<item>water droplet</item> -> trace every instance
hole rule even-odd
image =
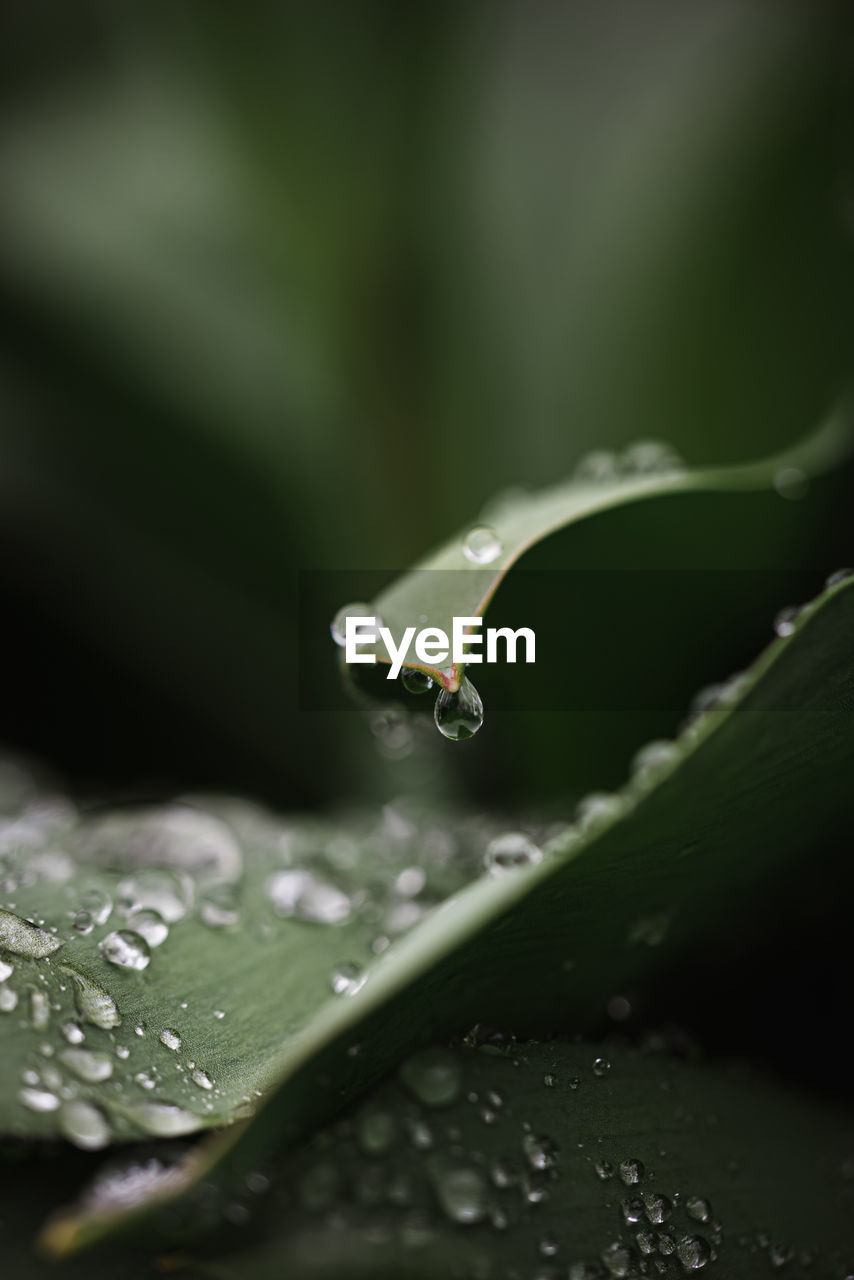
[[[651,741],[640,748],[633,757],[630,766],[630,771],[633,776],[648,773],[658,773],[671,764],[679,756],[679,749],[675,742],[661,739]]]
[[[484,525],[471,529],[464,540],[463,553],[466,559],[473,563],[480,565],[492,564],[502,553],[502,542],[492,527]]]
[[[452,1053],[439,1048],[427,1048],[416,1053],[405,1062],[400,1071],[402,1081],[418,1101],[429,1107],[444,1107],[453,1103],[459,1095],[461,1084],[461,1071],[459,1063]]]
[[[119,884],[118,893],[126,911],[131,912],[146,908],[154,911],[168,924],[176,923],[185,916],[192,902],[193,886],[189,876],[169,868],[150,867],[141,870],[126,878]]]
[[[161,1043],[169,1049],[173,1051],[177,1051],[181,1048],[182,1042],[180,1035],[174,1029],[166,1028],[161,1031],[159,1037]]]
[[[807,493],[809,486],[809,479],[805,472],[799,468],[793,467],[784,467],[777,470],[774,477],[774,486],[777,492],[781,497],[794,501],[802,499]]]
[[[631,1004],[624,996],[614,996],[608,1001],[607,1008],[608,1016],[614,1021],[619,1022],[624,1021],[630,1017],[631,1013]]]
[[[330,977],[330,984],[334,993],[338,995],[353,995],[361,989],[366,980],[366,973],[355,964],[348,962],[344,962],[335,966]]]
[[[167,939],[169,931],[168,926],[160,914],[155,909],[143,908],[129,913],[127,922],[130,928],[137,934],[143,938],[150,948],[155,948],[159,946]]]
[[[633,1226],[638,1224],[644,1218],[645,1214],[644,1203],[639,1197],[624,1199],[621,1205],[622,1216],[626,1225]]]
[[[127,1060],[130,1055],[130,1049],[126,1046],[121,1046],[121,1045],[116,1048],[116,1055],[122,1060]]]
[[[854,576],[854,569],[850,568],[840,568],[829,575],[824,584],[825,589],[829,590],[845,582]]]
[[[644,1195],[643,1200],[646,1216],[651,1225],[660,1226],[672,1215],[672,1204],[667,1197],[659,1193],[653,1192]]]
[[[531,1167],[538,1171],[544,1171],[552,1168],[557,1164],[558,1156],[558,1149],[553,1139],[545,1135],[538,1136],[528,1132],[522,1139],[522,1149],[527,1160]]]
[[[430,691],[434,685],[434,679],[425,672],[414,668],[404,668],[401,678],[404,688],[411,694],[419,695]]]
[[[797,620],[801,612],[801,606],[787,606],[778,612],[774,619],[773,628],[776,635],[781,638],[787,638],[795,633]]]
[[[576,821],[581,830],[586,831],[609,820],[618,814],[622,807],[621,801],[616,795],[606,792],[593,792],[582,798],[576,808]]]
[[[484,858],[484,864],[487,870],[493,874],[500,874],[505,871],[521,868],[539,863],[542,858],[542,852],[530,838],[521,832],[508,832],[493,838],[487,846]]]
[[[596,1173],[600,1180],[605,1181],[611,1179],[614,1175],[614,1166],[610,1161],[604,1160],[600,1160],[595,1163],[594,1168]]]
[[[623,1280],[633,1274],[634,1266],[634,1252],[629,1246],[617,1241],[608,1246],[601,1254],[601,1259],[609,1276]]]
[[[375,622],[372,628],[365,622],[360,628],[360,635],[363,640],[372,637],[376,640],[379,636],[379,629],[383,624],[382,619],[371,605],[361,602],[346,605],[339,609],[335,615],[330,626],[330,632],[335,643],[340,647],[344,647],[346,643],[346,625],[348,617],[374,618]]]
[[[143,937],[130,930],[111,931],[99,944],[99,949],[107,961],[118,967],[140,971],[146,968],[150,962],[151,956],[148,945]]]
[[[91,887],[81,893],[78,903],[78,913],[87,913],[97,925],[104,925],[111,914],[113,903],[109,893],[98,887]]]
[[[7,981],[9,977],[11,977],[14,971],[13,966],[8,964],[0,958],[0,983]]]
[[[348,896],[337,887],[321,880],[310,872],[303,870],[290,870],[277,873],[267,883],[267,893],[276,913],[281,916],[321,924],[337,925],[345,923],[350,917],[352,905]]]
[[[657,1247],[655,1234],[651,1231],[645,1229],[641,1229],[636,1233],[635,1240],[636,1244],[642,1255],[649,1255],[654,1253]]]
[[[655,1240],[658,1253],[663,1257],[671,1257],[676,1251],[676,1241],[672,1236],[665,1232],[657,1232],[655,1235]]]
[[[768,1248],[768,1258],[770,1263],[773,1268],[778,1269],[784,1266],[794,1258],[794,1250],[792,1246],[788,1244],[780,1242],[772,1242]]]
[[[416,897],[423,889],[426,882],[426,874],[423,868],[413,866],[405,869],[399,874],[395,882],[395,892],[404,897]]]
[[[597,1057],[592,1064],[592,1070],[594,1075],[598,1078],[603,1078],[608,1075],[611,1069],[611,1064],[609,1060],[603,1057]]]
[[[205,1071],[200,1068],[195,1068],[192,1072],[192,1080],[197,1086],[205,1090],[213,1090],[213,1082],[209,1075]]]
[[[48,933],[11,912],[0,909],[0,949],[28,958],[41,959],[51,954],[63,945],[62,940]]]
[[[219,884],[211,887],[200,902],[199,912],[203,923],[212,928],[224,928],[236,926],[240,920],[240,907],[236,888],[230,884]]]
[[[557,1240],[553,1235],[546,1235],[541,1238],[538,1244],[538,1252],[544,1257],[553,1257],[559,1252],[559,1246]]]
[[[78,910],[73,918],[72,925],[76,932],[86,935],[92,932],[95,926],[95,922],[90,912],[86,910]]]
[[[698,1270],[706,1266],[711,1257],[711,1249],[707,1242],[700,1236],[685,1236],[677,1243],[676,1254],[684,1269],[689,1272]]]
[[[711,1214],[711,1207],[709,1201],[701,1197],[693,1196],[686,1201],[685,1210],[688,1216],[695,1221],[704,1223],[710,1220]]]
[[[103,1029],[109,1029],[120,1025],[121,1019],[115,1002],[108,992],[97,983],[67,966],[61,966],[59,971],[73,982],[75,989],[75,1002],[78,1014],[83,1020]]]
[[[134,1079],[141,1087],[147,1090],[153,1090],[156,1086],[156,1078],[153,1072],[141,1071],[135,1074]]]
[[[658,946],[663,942],[670,927],[671,917],[668,913],[662,913],[641,917],[633,925],[630,931],[628,941],[632,943],[642,943],[648,946]]]
[[[577,482],[586,483],[606,483],[617,479],[619,472],[617,461],[615,456],[611,451],[597,450],[589,453],[580,459],[575,468],[573,477]]]
[[[470,1168],[458,1168],[443,1171],[436,1177],[435,1184],[436,1193],[441,1207],[450,1220],[461,1225],[470,1225],[480,1222],[486,1217],[489,1207],[488,1189],[483,1177],[477,1170]]]
[[[225,1016],[225,1011],[221,1010],[213,1010],[214,1017],[221,1021]]]
[[[48,1090],[26,1087],[19,1090],[18,1097],[19,1101],[30,1110],[41,1113],[56,1111],[60,1104],[59,1098]]]
[[[397,1127],[394,1117],[389,1113],[371,1107],[362,1112],[357,1121],[357,1138],[360,1148],[366,1155],[375,1156],[384,1154],[392,1148],[395,1143],[397,1135]]]
[[[622,470],[631,473],[649,475],[675,474],[684,469],[683,461],[674,448],[666,442],[657,440],[642,440],[631,445],[622,454],[619,461]]]
[[[480,696],[474,686],[466,677],[462,677],[459,689],[453,693],[443,688],[437,698],[434,709],[434,721],[441,734],[449,740],[460,741],[473,737],[482,726],[484,718],[483,704]]]
[[[66,1138],[77,1147],[84,1150],[98,1150],[108,1145],[111,1136],[109,1125],[102,1111],[91,1103],[81,1100],[72,1100],[64,1103],[60,1109],[58,1120],[59,1129]]]
[[[113,1073],[113,1062],[110,1056],[105,1053],[74,1047],[62,1051],[59,1055],[59,1060],[66,1066],[80,1079],[88,1083],[100,1083],[110,1078]]]
[[[557,1082],[557,1077],[552,1073],[546,1073],[544,1076],[544,1085],[551,1088],[555,1086]]]
[[[202,1122],[197,1116],[174,1104],[146,1101],[134,1105],[129,1111],[132,1119],[147,1133],[164,1137],[179,1136],[196,1131],[202,1127]]]
[[[644,1172],[644,1166],[642,1162],[636,1159],[630,1158],[620,1162],[619,1167],[619,1176],[624,1185],[629,1186],[637,1185],[643,1176]]]
[[[33,1030],[41,1031],[46,1030],[49,1024],[50,1012],[50,1006],[46,993],[39,990],[30,991],[29,1008],[30,1019]]]
[[[76,1045],[82,1043],[85,1038],[83,1031],[79,1024],[73,1021],[68,1021],[61,1025],[61,1032],[63,1036],[69,1044]]]

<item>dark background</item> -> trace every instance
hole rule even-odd
[[[87,801],[155,797],[202,786],[252,793],[279,808],[335,807],[429,785],[437,798],[565,814],[588,788],[618,786],[635,747],[678,724],[640,713],[568,716],[525,704],[492,717],[478,739],[458,749],[433,737],[403,760],[379,755],[357,710],[299,710],[299,571],[394,574],[510,485],[537,487],[569,473],[583,452],[652,437],[669,439],[692,465],[750,459],[785,447],[826,417],[849,390],[852,356],[851,22],[846,5],[613,0],[606,4],[205,3],[31,3],[4,7],[0,37],[0,589],[5,660],[0,736],[51,766]],[[774,494],[665,500],[596,518],[536,549],[529,567],[805,570],[813,583],[853,559],[850,466],[791,504]],[[810,994],[817,1026],[837,1008],[844,958],[834,939],[851,833],[816,836],[807,922],[790,924],[803,885],[774,887],[750,971]],[[702,644],[676,644],[686,625],[679,598],[656,604],[655,631],[678,650],[672,697],[726,675],[765,644],[776,609],[793,602],[770,589],[733,608],[734,596],[710,597]],[[637,614],[614,603],[585,620],[591,653],[617,707],[637,668]],[[709,1027],[735,1017],[714,995],[735,980],[723,954],[698,958]],[[538,608],[556,630],[574,625],[580,602],[561,594],[514,599],[512,579],[498,609]],[[767,1052],[780,1014],[773,998],[741,1027],[755,1049]],[[676,983],[661,1000],[660,1016],[697,1008]],[[815,1070],[777,1045],[779,1069]]]

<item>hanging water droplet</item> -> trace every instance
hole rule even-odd
[[[57,1110],[60,1104],[59,1097],[47,1090],[29,1087],[25,1087],[18,1091],[18,1098],[22,1105],[35,1112],[43,1113]]]
[[[143,937],[130,930],[120,930],[109,933],[99,944],[99,949],[107,961],[118,967],[140,971],[146,968],[150,962],[151,956],[148,945]]]
[[[704,1223],[710,1220],[711,1214],[711,1207],[709,1201],[701,1197],[693,1196],[686,1201],[685,1208],[686,1214],[695,1221]]]
[[[644,1172],[644,1166],[642,1162],[634,1158],[630,1158],[620,1162],[619,1167],[619,1176],[624,1185],[628,1186],[637,1185],[643,1176]]]
[[[190,1112],[174,1104],[146,1101],[134,1105],[129,1111],[131,1118],[146,1132],[155,1136],[168,1137],[185,1135],[196,1131],[202,1127],[202,1121]]]
[[[685,1236],[677,1243],[676,1254],[684,1269],[689,1272],[698,1270],[706,1266],[711,1257],[711,1249],[707,1242],[700,1236]]]
[[[108,992],[97,983],[67,966],[61,966],[59,971],[73,982],[75,989],[75,1002],[78,1014],[83,1020],[103,1029],[109,1029],[120,1025],[121,1019],[115,1002]]]
[[[63,945],[61,940],[9,911],[0,909],[0,949],[28,958],[41,959],[51,954]]]
[[[366,973],[355,964],[348,962],[343,962],[333,969],[330,979],[330,984],[334,993],[338,995],[353,995],[363,987],[366,980]]]
[[[207,1073],[202,1068],[195,1068],[192,1072],[191,1078],[197,1086],[205,1090],[213,1090],[213,1081]]]
[[[487,1186],[481,1174],[473,1168],[458,1168],[440,1172],[435,1179],[435,1190],[441,1207],[450,1220],[460,1225],[472,1225],[481,1221],[486,1217],[489,1207],[489,1199]]]
[[[330,625],[330,632],[335,643],[340,647],[344,647],[346,643],[346,625],[348,617],[374,618],[373,627],[366,623],[360,625],[360,636],[363,641],[370,639],[377,640],[379,636],[379,630],[383,624],[382,619],[373,607],[363,602],[358,602],[342,606],[335,615]]]
[[[774,619],[773,628],[776,635],[781,638],[787,638],[795,633],[797,620],[801,612],[801,606],[787,606],[778,612]]]
[[[61,1032],[63,1036],[69,1044],[76,1045],[82,1043],[85,1038],[83,1031],[79,1024],[73,1021],[68,1021],[61,1025]]]
[[[130,912],[146,908],[157,912],[167,924],[174,924],[186,915],[193,899],[193,884],[188,875],[169,868],[151,867],[140,870],[122,880],[118,888],[119,897],[126,911]]]
[[[778,494],[784,498],[795,501],[804,498],[809,488],[809,479],[805,472],[799,468],[793,467],[784,467],[777,470],[774,477],[774,486]]]
[[[463,554],[470,562],[480,565],[492,564],[502,553],[502,543],[495,531],[488,525],[473,527],[466,536],[463,545]]]
[[[4,985],[0,987],[0,1012],[5,1013],[10,1013],[14,1011],[18,1004],[18,995],[11,987]]]
[[[88,1083],[100,1083],[110,1078],[113,1073],[114,1065],[111,1057],[105,1053],[93,1051],[81,1048],[74,1047],[63,1050],[59,1055],[59,1060],[67,1067],[80,1079]]]
[[[401,678],[404,688],[411,694],[419,695],[428,692],[433,688],[434,682],[433,678],[424,671],[413,668],[405,668],[402,673]]]
[[[603,1057],[597,1057],[592,1064],[592,1070],[594,1075],[598,1078],[604,1078],[609,1072],[611,1068],[611,1064],[609,1060]]]
[[[537,864],[542,860],[542,853],[538,846],[522,832],[509,832],[495,837],[488,843],[484,857],[484,864],[489,873],[496,874]]]
[[[440,1048],[426,1048],[411,1056],[400,1069],[401,1080],[417,1100],[427,1107],[445,1107],[453,1103],[459,1095],[462,1082],[461,1069],[457,1058],[450,1052]]]
[[[557,1164],[558,1156],[558,1149],[554,1140],[545,1135],[536,1135],[527,1132],[522,1139],[522,1149],[528,1162],[532,1168],[538,1171],[544,1171],[552,1168]]]
[[[173,1051],[177,1051],[181,1048],[182,1042],[181,1038],[178,1032],[170,1028],[166,1028],[161,1031],[159,1035],[160,1042],[166,1047]]]
[[[475,687],[466,677],[462,677],[459,690],[451,692],[443,688],[437,698],[434,709],[434,721],[441,734],[449,740],[458,741],[469,739],[475,735],[483,724],[484,714],[482,701]]]
[[[87,1101],[76,1099],[64,1103],[60,1109],[58,1120],[58,1125],[61,1132],[69,1141],[82,1150],[98,1150],[108,1145],[111,1136],[108,1122],[100,1109]]]
[[[49,1024],[50,1012],[50,1007],[46,992],[39,990],[30,991],[29,1008],[30,1019],[33,1030],[41,1031],[46,1030]]]
[[[267,894],[277,914],[281,916],[319,924],[339,925],[345,923],[350,917],[352,906],[350,899],[342,890],[304,870],[291,870],[277,873],[267,882]]]
[[[168,926],[160,914],[155,909],[143,908],[130,913],[127,920],[128,926],[146,942],[151,949],[159,946],[167,939],[169,930]]]

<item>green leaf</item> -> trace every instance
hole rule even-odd
[[[265,1196],[244,1193],[238,1202],[253,1218],[232,1241],[233,1254],[220,1241],[215,1255],[193,1259],[198,1270],[216,1280],[266,1280],[281,1276],[531,1276],[590,1280],[601,1276],[701,1274],[748,1280],[792,1262],[785,1274],[841,1275],[853,1259],[850,1225],[854,1204],[854,1119],[799,1096],[741,1064],[712,1066],[668,1055],[663,1040],[642,1052],[606,1045],[549,1043],[419,1051],[398,1074],[297,1156],[265,1169],[273,1184]]]
[[[254,907],[238,937],[227,940],[188,926],[171,966],[161,965],[157,985],[133,974],[122,999],[144,1018],[148,1001],[156,1012],[147,1022],[155,1032],[165,1019],[194,1029],[189,1049],[233,1088],[255,1076],[277,1084],[254,1123],[204,1144],[150,1196],[130,1206],[88,1205],[54,1221],[47,1233],[48,1245],[65,1253],[109,1232],[158,1202],[168,1202],[223,1163],[260,1158],[270,1145],[296,1140],[376,1079],[411,1046],[435,1034],[463,1030],[476,1019],[532,1030],[558,1024],[578,1031],[600,1025],[606,1000],[629,979],[636,985],[672,959],[686,943],[736,925],[749,889],[803,849],[848,803],[846,778],[854,758],[850,713],[854,700],[854,581],[837,581],[801,613],[788,636],[775,640],[744,677],[722,693],[717,704],[693,722],[672,749],[636,773],[618,796],[586,806],[582,819],[547,842],[540,863],[478,880],[454,895],[402,939],[367,963],[368,926],[360,953],[356,933],[347,936],[349,957],[365,966],[366,981],[354,995],[322,1001],[331,965],[343,959],[345,935],[333,927],[310,929],[285,921],[279,931],[296,935],[288,964],[288,943],[275,935],[266,952],[253,934]],[[228,1017],[218,1026],[210,1013],[230,991]],[[431,866],[430,842],[422,836],[421,861]],[[803,824],[807,801],[813,826]],[[189,996],[186,1015],[177,1002]],[[37,963],[52,969],[53,957]]]
[[[841,417],[828,422],[800,444],[772,458],[749,465],[687,470],[666,447],[653,442],[636,445],[619,458],[602,452],[582,461],[575,476],[555,487],[533,494],[512,494],[490,506],[471,525],[430,554],[378,596],[373,608],[398,641],[408,626],[438,628],[451,636],[454,617],[481,617],[506,574],[527,550],[559,529],[593,515],[624,504],[666,494],[780,488],[781,492],[803,485],[808,477],[836,465],[851,452],[851,429]],[[450,691],[458,689],[464,664],[434,667],[413,660],[404,665],[424,671]],[[487,566],[466,552],[470,531],[482,528],[495,534]],[[380,641],[361,650],[388,664],[391,660]]]

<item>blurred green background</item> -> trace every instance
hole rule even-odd
[[[6,5],[0,47],[0,441],[0,526],[6,677],[0,735],[53,763],[85,791],[152,795],[191,785],[245,790],[287,807],[387,796],[443,769],[446,788],[524,806],[619,782],[632,747],[673,724],[521,712],[496,721],[465,748],[433,741],[403,761],[378,756],[356,711],[299,711],[296,657],[300,569],[396,573],[509,485],[537,486],[565,476],[586,450],[663,436],[692,463],[737,461],[781,448],[821,421],[847,389],[852,358],[851,24],[845,5],[651,0],[513,3],[99,3]],[[818,483],[800,504],[769,497],[649,505],[590,522],[548,545],[537,564],[799,567],[824,573],[851,559],[850,472]],[[704,644],[680,678],[699,685],[753,656],[782,600],[754,599],[742,635]],[[576,602],[547,601],[555,615]]]

